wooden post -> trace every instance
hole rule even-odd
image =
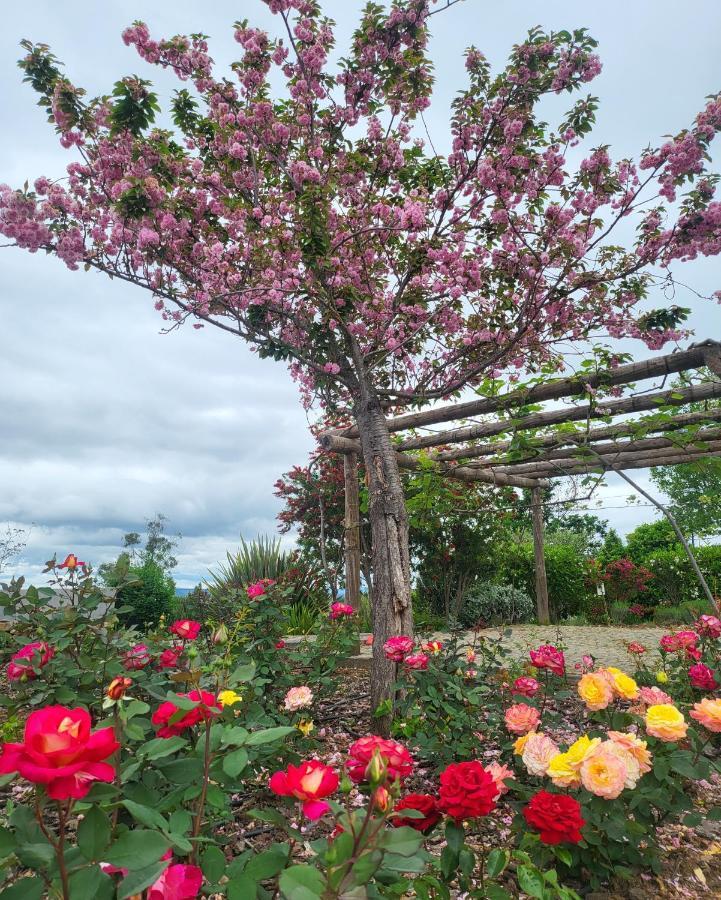
[[[346,453],[344,457],[345,527],[345,601],[357,609],[360,601],[360,531],[358,465],[358,456],[354,453]]]
[[[534,542],[535,572],[537,615],[539,624],[545,625],[550,623],[548,593],[544,552],[544,530],[541,486],[532,488],[531,492],[532,502],[533,538]]]

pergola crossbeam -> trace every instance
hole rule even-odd
[[[465,482],[530,489],[536,571],[537,616],[542,625],[549,622],[548,595],[545,568],[541,488],[552,478],[589,475],[617,471],[622,478],[624,470],[684,464],[710,458],[721,458],[721,406],[670,415],[666,410],[721,399],[721,342],[708,340],[682,351],[593,373],[587,372],[490,397],[418,411],[387,420],[387,427],[393,433],[495,413],[500,415],[493,421],[470,423],[428,434],[412,434],[395,445],[395,457],[400,468],[411,471],[432,472],[438,476]],[[661,388],[623,398],[588,402],[522,415],[517,411],[532,404],[593,394],[596,388],[609,388],[696,369],[707,366],[718,379],[678,388]],[[362,450],[356,427],[326,432],[319,440],[326,451],[345,454],[347,479]],[[358,507],[346,485],[346,530],[358,527]],[[586,426],[536,435],[549,427],[583,421]],[[650,416],[610,423],[614,417],[652,411]],[[358,569],[356,547],[351,547],[347,566]],[[404,451],[441,447],[422,457]],[[596,428],[589,424],[601,418],[607,422]],[[356,591],[353,573],[348,573],[349,582]],[[499,440],[485,440],[500,435],[510,435]]]
[[[506,410],[510,407],[586,394],[589,387],[616,386],[677,373],[707,365],[711,368],[721,363],[721,343],[708,340],[682,351],[624,365],[595,373],[583,373],[527,388],[521,388],[501,395],[433,408],[401,416],[388,420],[389,431],[394,432]],[[358,437],[356,426],[341,432],[346,437]]]
[[[679,406],[721,397],[721,382],[708,382],[679,390],[670,389],[643,395],[637,395],[623,399],[563,408],[495,422],[476,424],[433,434],[413,437],[403,441],[398,446],[398,450],[420,449],[482,438],[515,430],[527,430],[576,421],[597,419],[656,409],[665,406]]]

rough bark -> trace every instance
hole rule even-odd
[[[371,675],[371,709],[373,713],[382,703],[386,712],[374,721],[374,731],[388,735],[392,721],[393,685],[396,679],[396,664],[384,657],[383,646],[388,637],[402,634],[412,636],[413,624],[410,583],[410,567],[407,518],[404,493],[397,461],[379,399],[370,385],[361,383],[354,398],[354,413],[359,433],[367,477],[369,498],[369,516],[372,544],[373,599],[373,663]]]

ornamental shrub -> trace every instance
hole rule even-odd
[[[665,606],[663,607],[657,607],[654,611],[653,618],[654,624],[661,625],[667,625],[679,624],[685,621],[685,610],[680,606]]]
[[[579,613],[583,608],[590,589],[587,582],[587,561],[578,553],[574,547],[558,543],[553,543],[545,547],[545,558],[550,610],[553,618],[557,621]],[[531,542],[525,542],[511,545],[506,549],[499,567],[499,576],[504,581],[522,590],[535,601],[535,566],[533,546]]]
[[[526,592],[509,584],[500,584],[486,583],[476,585],[468,591],[464,597],[458,619],[459,624],[470,629],[479,623],[492,624],[510,624],[531,621],[535,612],[534,602]]]
[[[146,559],[142,565],[129,567],[128,574],[129,582],[121,587],[118,592],[118,600],[125,609],[119,613],[124,623],[140,627],[157,624],[162,617],[168,617],[175,602],[175,582],[170,576],[158,563],[151,559]]]

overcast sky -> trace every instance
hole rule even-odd
[[[295,386],[281,364],[256,359],[240,341],[210,328],[159,335],[161,322],[147,294],[97,275],[69,271],[57,260],[6,248],[0,253],[0,523],[34,524],[28,547],[16,569],[37,578],[44,559],[73,550],[96,565],[116,555],[123,532],[141,529],[145,518],[160,510],[183,535],[176,578],[180,585],[193,585],[243,537],[274,532],[278,507],[271,488],[279,474],[305,459],[312,446]],[[602,100],[592,144],[611,144],[613,156],[637,155],[644,146],[689,124],[708,94],[721,90],[721,4],[714,0],[611,0],[595,4],[556,0],[507,0],[503,3],[468,0],[433,18],[432,53],[437,72],[436,102],[426,118],[436,147],[447,149],[449,103],[464,79],[462,50],[473,42],[497,67],[530,27],[539,24],[548,29],[587,27],[599,41],[604,70],[591,88]],[[211,53],[222,66],[234,60],[233,21],[245,17],[272,30],[277,23],[259,0],[211,3],[92,0],[29,0],[4,6],[0,45],[0,117],[5,129],[0,147],[0,181],[17,186],[42,174],[58,178],[73,155],[61,148],[16,65],[21,38],[48,43],[67,67],[69,78],[92,94],[109,93],[114,80],[131,73],[153,78],[163,97],[176,82],[144,63],[120,38],[121,30],[137,17],[148,22],[154,37],[201,31],[211,36]],[[687,295],[676,299],[695,308],[692,322],[698,338],[721,337],[719,311]],[[354,0],[334,0],[323,5],[338,22],[338,48],[344,49],[363,3]],[[704,294],[721,287],[717,260],[686,265],[682,278]],[[625,507],[601,511],[622,532],[651,515],[649,510]],[[612,481],[602,496],[605,507],[623,506],[629,489]],[[640,345],[634,346],[637,359],[649,354]]]

